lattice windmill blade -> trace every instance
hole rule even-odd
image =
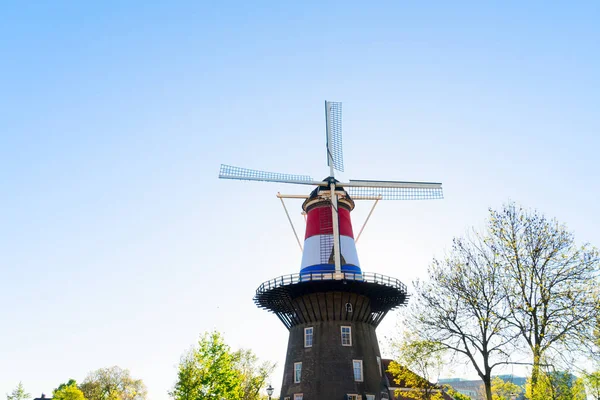
[[[340,183],[348,192],[350,196],[363,197],[379,197],[384,200],[420,200],[443,199],[442,183],[420,182],[380,181],[364,180],[351,180],[347,183]]]
[[[331,172],[331,176],[333,176],[333,169],[343,172],[344,171],[343,158],[342,133],[342,102],[335,102],[325,101],[326,119],[327,152],[327,165],[330,166]]]
[[[308,175],[296,175],[270,172],[250,169],[238,167],[222,164],[220,168],[219,177],[221,179],[230,179],[256,181],[274,182],[311,185],[324,185],[323,182],[316,181]]]

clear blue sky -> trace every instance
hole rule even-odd
[[[21,380],[36,397],[72,377],[81,381],[90,370],[117,364],[147,382],[151,399],[164,400],[175,379],[178,359],[204,330],[219,329],[233,347],[250,347],[263,358],[283,363],[288,333],[276,317],[256,308],[251,299],[261,281],[300,269],[300,254],[275,192],[305,193],[306,188],[217,180],[219,163],[326,177],[323,104],[324,99],[344,102],[345,178],[442,181],[446,200],[432,202],[389,202],[378,207],[357,248],[363,269],[392,275],[407,282],[423,276],[429,261],[449,246],[452,237],[482,224],[488,209],[511,199],[565,221],[579,240],[600,244],[598,201],[600,197],[598,150],[600,143],[600,7],[598,2],[383,2],[228,2],[14,2],[3,3],[0,17],[0,395],[9,391]],[[396,317],[390,314],[379,330],[380,339],[394,335]],[[353,214],[355,229],[362,223],[370,205],[364,203]],[[300,203],[289,203],[296,223],[301,230]],[[271,383],[279,388],[282,372],[279,368]]]

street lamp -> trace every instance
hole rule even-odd
[[[274,389],[269,383],[269,385],[266,390],[266,391],[268,395],[268,399],[271,400],[271,397],[274,391]]]

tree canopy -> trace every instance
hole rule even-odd
[[[11,393],[11,394],[6,394],[7,400],[25,400],[30,398],[32,396],[28,393],[26,393],[23,385],[21,381],[17,386]]]
[[[273,371],[275,367],[275,364],[267,361],[261,362],[255,354],[250,349],[242,349],[234,353],[235,363],[235,368],[241,372],[242,378],[243,400],[256,400],[264,398],[264,395],[260,391],[266,386],[266,381]]]
[[[484,383],[487,398],[491,400],[491,382],[493,369],[506,361],[511,342],[515,336],[514,332],[508,332],[506,319],[509,314],[501,277],[501,266],[498,256],[485,236],[474,233],[468,237],[455,239],[451,250],[444,259],[434,259],[428,270],[429,280],[415,282],[415,293],[409,307],[406,322],[407,329],[425,340],[439,343],[440,347],[465,357],[471,364]]]
[[[471,400],[471,397],[468,396],[457,391],[451,386],[448,384],[443,384],[445,385],[441,385],[444,391],[445,392],[449,394],[455,400]]]
[[[540,371],[537,382],[534,386],[530,378],[526,385],[526,398],[530,400],[586,400],[585,387],[583,381],[570,373],[565,371],[556,371],[546,372]]]
[[[219,332],[204,333],[199,340],[198,345],[182,356],[178,370],[178,378],[171,395],[175,400],[200,400],[225,398],[229,400],[255,400],[263,398],[261,390],[265,385],[266,380],[274,368],[274,364],[266,362],[260,363],[257,357],[249,350],[232,351]]]
[[[441,388],[434,384],[438,381],[439,374],[443,366],[443,348],[440,343],[430,341],[420,340],[409,333],[406,333],[402,342],[394,344],[397,355],[397,361],[392,361],[387,369],[393,376],[395,383],[403,387],[413,389],[409,391],[402,391],[402,397],[418,400],[442,400]]]
[[[415,293],[405,315],[406,328],[422,340],[438,343],[452,354],[461,356],[471,364],[484,383],[486,399],[492,400],[492,370],[500,365],[515,362],[511,355],[528,353],[532,372],[530,384],[534,389],[544,366],[552,365],[570,366],[579,357],[589,357],[598,346],[598,316],[599,254],[597,249],[587,244],[577,245],[573,235],[565,226],[533,210],[526,210],[510,202],[498,210],[490,210],[485,230],[454,239],[452,249],[442,259],[434,259],[428,270],[429,280],[415,282]]]
[[[594,333],[598,314],[598,299],[597,294],[599,257],[598,250],[587,244],[577,246],[573,234],[563,225],[533,210],[526,210],[511,203],[499,211],[490,210],[489,228],[490,238],[495,252],[499,255],[504,272],[503,281],[510,314],[507,320],[517,331],[530,352],[532,359],[531,386],[536,385],[541,365],[552,360],[556,363],[567,362],[565,356],[589,355],[595,343]]]
[[[87,400],[145,400],[147,393],[146,387],[142,380],[132,378],[129,371],[116,366],[112,367],[99,369],[90,373],[81,384],[80,388]]]
[[[499,377],[494,377],[492,380],[492,400],[511,400],[513,397],[513,395],[516,396],[520,395],[523,391],[521,387],[509,381],[505,381]]]
[[[75,380],[71,379],[67,383],[63,383],[57,388],[53,391],[53,400],[86,400],[83,393],[79,388]]]
[[[591,400],[600,400],[600,371],[593,372],[584,374],[584,382],[587,389],[587,393]]]

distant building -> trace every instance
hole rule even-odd
[[[483,385],[483,380],[467,380],[459,378],[450,378],[448,379],[440,379],[439,382],[441,384],[445,384],[451,386],[455,390],[460,393],[470,397],[473,400],[485,400],[485,396],[481,389]]]
[[[458,392],[468,396],[473,400],[485,400],[485,393],[483,387],[483,381],[479,379],[477,380],[467,380],[459,378],[449,378],[447,379],[440,379],[438,383],[448,385]],[[497,377],[507,382],[511,382],[523,388],[523,392],[517,398],[517,400],[523,400],[524,396],[526,379],[525,377],[518,377],[510,374],[508,375],[500,375],[494,376],[491,378]]]
[[[52,397],[45,397],[47,396],[43,393],[42,392],[41,397],[33,399],[34,400],[52,400]]]

